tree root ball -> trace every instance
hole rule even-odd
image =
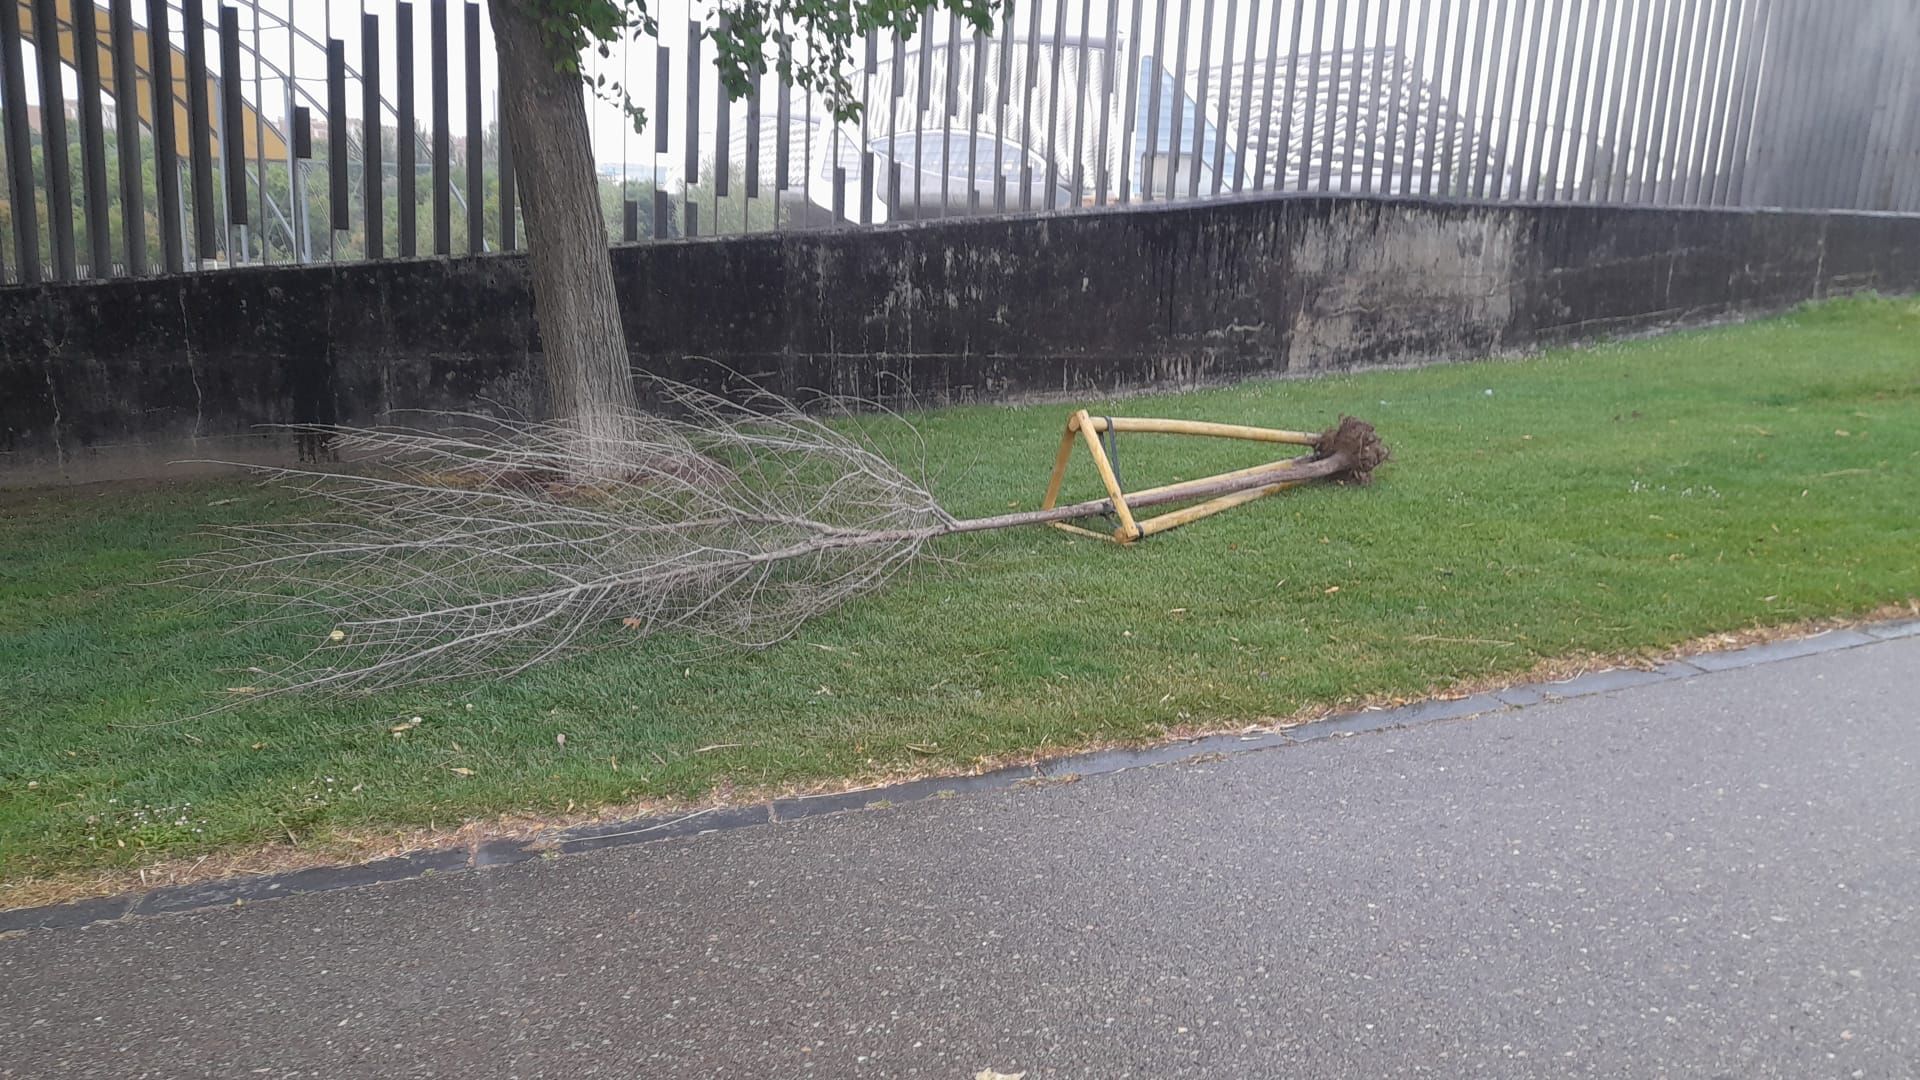
[[[1343,455],[1348,463],[1346,468],[1329,478],[1335,482],[1361,484],[1371,483],[1373,470],[1391,458],[1390,450],[1379,438],[1372,424],[1354,417],[1344,415],[1339,424],[1321,433],[1315,457],[1324,459]]]

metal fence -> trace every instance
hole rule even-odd
[[[838,123],[814,96],[766,74],[743,101],[725,100],[702,32],[716,14],[703,0],[654,4],[661,36],[586,57],[586,74],[625,85],[651,120],[635,134],[616,108],[587,93],[610,239],[632,240],[1190,199],[1261,190],[1399,193],[1489,199],[1920,210],[1920,6],[1909,0],[1018,0],[992,35],[943,12],[925,16],[913,35],[865,38],[853,52],[861,118]],[[503,136],[489,22],[479,4],[445,0],[6,0],[18,18],[0,18],[6,193],[0,212],[0,277],[12,282],[146,274],[245,264],[371,259],[512,249],[522,244],[511,139]]]

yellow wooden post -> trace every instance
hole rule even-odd
[[[1088,448],[1114,507],[1114,512],[1120,523],[1112,536],[1121,543],[1130,543],[1142,535],[1125,500],[1125,495],[1096,432],[1094,423],[1085,409],[1077,411],[1075,418],[1079,431]]]
[[[1108,431],[1195,435],[1308,446],[1318,446],[1319,436],[1313,433],[1230,424],[1170,419],[1122,417],[1098,417],[1088,421],[1096,432]]]
[[[1048,486],[1040,508],[1047,509],[1054,507],[1057,503],[1071,455],[1076,436],[1076,422],[1078,418],[1077,414],[1069,419],[1061,439]]]
[[[1246,503],[1291,487],[1299,486],[1305,481],[1290,481],[1230,494],[1178,510],[1159,515],[1141,522],[1140,528],[1143,536],[1153,535]]]

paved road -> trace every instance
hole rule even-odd
[[[1020,791],[976,795],[196,914],[132,920],[0,940],[0,1077],[973,1077],[982,1069],[1051,1077],[1540,1076],[1911,1077],[1920,1069],[1920,637],[1496,714]]]

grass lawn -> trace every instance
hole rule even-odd
[[[275,841],[325,845],[344,833],[665,797],[688,798],[913,770],[965,770],[989,759],[1245,722],[1371,695],[1412,695],[1574,653],[1652,650],[1709,632],[1867,610],[1920,595],[1920,302],[1848,299],[1756,323],[1542,356],[1127,400],[1094,410],[1318,429],[1347,411],[1374,421],[1397,455],[1372,489],[1313,489],[1280,495],[1124,549],[1036,528],[946,542],[945,556],[765,652],[694,658],[689,642],[666,640],[596,652],[502,684],[446,684],[363,699],[279,698],[193,720],[266,656],[293,653],[326,628],[230,633],[238,612],[192,611],[172,591],[147,587],[166,559],[196,550],[196,526],[291,514],[291,498],[231,480],[0,492],[0,881],[93,870]],[[1067,407],[950,409],[918,417],[941,500],[963,516],[1036,505]],[[1239,442],[1123,435],[1121,465],[1136,486],[1254,463],[1261,450]],[[1079,457],[1073,494],[1093,494],[1091,468]],[[396,738],[389,727],[417,714],[424,722]]]

